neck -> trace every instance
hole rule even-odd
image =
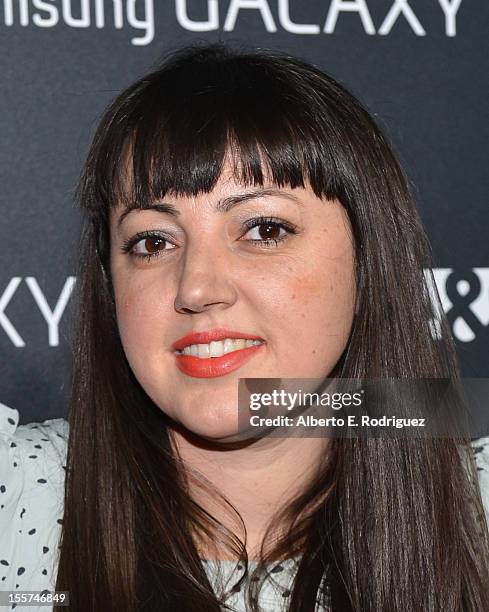
[[[207,488],[199,485],[198,477],[203,476],[230,502],[239,513],[246,529],[246,548],[249,559],[257,558],[266,529],[281,508],[304,490],[315,475],[326,452],[328,440],[324,438],[263,438],[246,444],[242,443],[227,446],[214,444],[177,429],[171,431],[173,444],[186,469],[190,496],[216,519],[244,541],[243,525],[231,513],[227,505],[214,493]],[[199,542],[199,553],[205,558],[229,559],[231,554]],[[288,526],[273,525],[277,535]]]

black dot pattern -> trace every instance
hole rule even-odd
[[[246,612],[246,592],[249,587],[249,583],[261,580],[259,576],[251,577],[256,568],[256,561],[249,561],[248,574],[238,586],[237,582],[244,576],[244,565],[240,563],[236,565],[233,561],[202,560],[204,568],[215,591],[225,593],[225,604],[234,612]],[[264,578],[260,591],[260,601],[261,609],[265,612],[284,612],[288,610],[294,576],[297,569],[296,559],[288,559],[268,567],[269,577],[264,573],[259,575]],[[318,606],[315,612],[330,612],[329,606],[326,608]]]
[[[68,423],[63,419],[54,419],[40,423],[20,425],[18,412],[0,403],[0,578],[2,590],[26,590],[49,591],[54,590],[53,580],[57,576],[54,562],[59,546],[59,538],[63,522],[63,511],[62,504],[66,463],[66,446],[68,435]],[[262,609],[277,612],[286,611],[292,594],[291,587],[296,565],[291,558],[269,568],[270,575],[260,592],[266,602]],[[250,573],[239,587],[233,588],[244,571],[244,564],[224,561],[219,562],[203,560],[203,566],[212,584],[224,573],[230,580],[225,589],[228,596],[226,603],[235,612],[246,612],[245,596],[247,583],[254,568],[250,561]],[[489,437],[474,441],[472,445],[486,516],[489,516]],[[316,612],[327,612],[319,606]],[[215,563],[219,563],[219,573]]]
[[[63,419],[53,419],[40,423],[20,425],[18,412],[0,403],[0,590],[53,591],[56,577],[55,556],[54,551],[58,550],[63,507],[65,473],[61,466],[66,464],[66,446],[68,435],[68,423]]]

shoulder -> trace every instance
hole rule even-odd
[[[488,524],[489,526],[489,437],[484,437],[472,441],[471,445],[473,450],[482,500]]]
[[[478,481],[485,518],[488,529],[489,529],[489,437],[477,438],[471,442],[477,473]]]
[[[19,412],[0,403],[0,589],[43,590],[54,585],[54,557],[57,550],[57,542],[62,520],[64,496],[64,478],[69,427],[67,420],[59,418],[19,426]]]
[[[46,470],[50,472],[50,476],[56,478],[52,471],[59,473],[65,464],[69,426],[67,421],[61,418],[46,420],[42,422],[19,425],[19,414],[17,410],[8,407],[0,403],[0,450],[3,460],[0,464],[0,474],[9,473],[11,478],[24,481],[24,486],[33,484],[28,477],[37,473],[47,475]],[[49,484],[48,482],[38,482],[38,484]],[[2,489],[0,494],[5,493]]]

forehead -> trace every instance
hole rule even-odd
[[[228,157],[225,162],[217,180],[210,190],[193,193],[181,193],[174,189],[170,189],[163,195],[154,194],[152,198],[142,202],[137,202],[133,196],[132,170],[130,162],[126,162],[126,171],[122,181],[124,192],[115,207],[111,208],[111,218],[121,219],[133,210],[142,210],[153,207],[158,202],[174,203],[177,207],[195,204],[213,206],[218,213],[225,213],[232,209],[236,204],[256,199],[273,198],[279,197],[302,206],[302,198],[313,197],[317,199],[310,185],[306,180],[301,187],[292,187],[287,184],[281,184],[274,182],[270,171],[265,167],[263,173],[263,180],[258,183],[254,181],[244,180],[242,169],[238,162],[234,162]]]

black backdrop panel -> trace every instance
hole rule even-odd
[[[0,401],[20,410],[22,423],[65,415],[70,373],[70,292],[74,285],[75,255],[79,221],[72,194],[91,134],[103,108],[115,94],[155,64],[164,51],[188,42],[221,40],[283,50],[311,60],[347,85],[368,107],[389,136],[410,177],[433,248],[437,283],[456,338],[465,375],[489,377],[488,341],[489,309],[489,227],[488,200],[489,106],[489,3],[467,0],[319,0],[311,3],[298,0],[178,0],[170,2],[151,0],[0,0],[0,72],[2,83],[0,126],[1,219],[0,232]]]

